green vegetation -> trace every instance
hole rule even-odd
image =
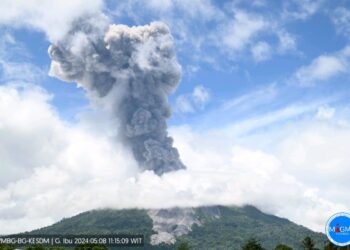
[[[132,209],[126,210],[117,210],[106,209],[102,210],[96,210],[83,213],[68,219],[64,219],[57,223],[51,226],[30,232],[33,234],[77,234],[75,235],[84,234],[101,234],[99,235],[108,234],[116,234],[120,233],[131,234],[144,234],[145,238],[149,238],[153,233],[152,228],[152,221],[145,210]]]
[[[341,247],[339,246],[337,246],[330,242],[327,242],[323,249],[326,250],[348,250],[350,249],[350,245]]]
[[[310,239],[312,238],[308,236],[307,237],[306,236],[302,242],[302,245],[304,250],[315,250],[315,244],[313,240],[314,239]]]
[[[187,242],[183,242],[181,243],[180,243],[178,247],[175,249],[180,250],[189,250],[190,249],[188,243]]]
[[[288,246],[283,244],[280,244],[276,246],[275,249],[276,250],[292,250],[294,249]]]
[[[0,250],[14,250],[15,248],[15,247],[11,245],[1,244],[0,245]]]
[[[116,210],[104,209],[106,210],[96,210],[83,213],[68,219],[65,219],[51,226],[34,231],[29,234],[115,234],[119,233],[130,234],[145,234],[145,247],[142,249],[152,249],[173,250],[177,248],[181,242],[188,242],[188,247],[195,250],[198,249],[215,250],[226,249],[239,250],[249,239],[254,238],[264,249],[275,249],[277,245],[282,243],[291,248],[281,248],[277,250],[301,249],[301,243],[306,236],[310,236],[315,243],[314,247],[323,249],[326,238],[323,234],[314,232],[304,227],[295,224],[285,219],[270,215],[264,213],[252,206],[238,207],[231,207],[217,206],[213,207],[203,207],[195,209],[196,215],[202,225],[193,225],[192,231],[185,235],[178,237],[176,245],[169,245],[163,244],[159,246],[150,246],[150,235],[155,233],[152,229],[152,221],[145,210],[140,209]],[[215,211],[214,214],[209,211]],[[127,248],[130,250],[134,248]]]
[[[189,242],[194,249],[204,249],[208,250],[227,249],[239,249],[242,244],[253,238],[260,242],[263,247],[270,250],[275,248],[278,244],[282,243],[289,246],[294,249],[301,249],[301,242],[306,235],[311,235],[319,247],[323,247],[323,243],[326,239],[325,235],[313,232],[306,228],[295,224],[285,219],[263,213],[254,207],[250,206],[246,206],[242,208],[238,207],[224,207],[221,206],[217,207],[220,212],[220,217],[216,218],[206,213],[200,208],[195,211],[203,225],[200,226],[194,225],[191,232],[187,235],[179,237],[180,240]]]
[[[267,250],[261,246],[261,244],[254,239],[249,239],[242,247],[241,249],[244,250]]]

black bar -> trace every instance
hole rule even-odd
[[[144,235],[136,235],[118,234],[116,235],[22,235],[0,236],[0,245],[3,244],[19,246],[35,245],[56,246],[67,246],[65,247],[73,246],[93,244],[94,245],[101,245],[113,247],[140,247],[144,246]]]

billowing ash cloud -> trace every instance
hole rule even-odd
[[[91,97],[108,102],[112,107],[113,115],[117,116],[121,123],[119,130],[122,138],[131,149],[135,158],[143,169],[153,170],[156,174],[161,175],[166,172],[185,168],[180,159],[177,149],[173,147],[173,139],[168,136],[166,120],[171,114],[167,98],[176,88],[179,82],[181,74],[181,69],[176,59],[173,40],[168,28],[164,23],[155,22],[145,26],[130,27],[123,25],[109,25],[107,20],[102,16],[94,16],[78,20],[74,22],[71,29],[63,39],[50,46],[49,52],[52,62],[50,73],[62,80],[76,82],[85,89]]]

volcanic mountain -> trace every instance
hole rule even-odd
[[[324,234],[314,232],[300,225],[298,225],[286,219],[264,213],[258,209],[252,206],[237,207],[215,206],[205,206],[207,207],[187,208],[155,209],[125,209],[121,210],[107,209],[95,210],[82,213],[70,218],[66,218],[50,226],[29,232],[32,234],[144,234],[146,243],[144,249],[174,249],[178,243],[187,241],[192,249],[239,249],[244,242],[251,238],[258,240],[267,249],[272,249],[279,244],[284,244],[288,245],[294,249],[302,249],[301,242],[306,236],[311,237],[319,248],[324,245],[326,238]]]

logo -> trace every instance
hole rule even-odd
[[[338,246],[345,246],[350,244],[350,214],[346,213],[338,213],[334,215],[328,220],[328,221],[326,225],[326,234],[329,240],[334,244]]]

